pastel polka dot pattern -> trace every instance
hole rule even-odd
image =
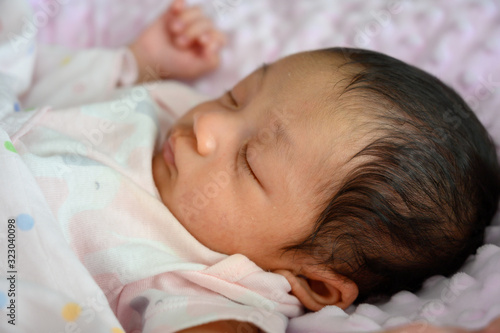
[[[78,304],[74,303],[67,303],[63,308],[61,312],[62,317],[67,321],[73,321],[77,320],[81,312],[81,308]]]
[[[12,152],[17,153],[17,151],[13,145],[12,142],[8,141],[5,141],[4,143],[4,147],[8,150]]]
[[[0,309],[6,307],[7,303],[7,297],[5,293],[4,292],[0,292]]]
[[[14,108],[15,112],[17,112],[21,111],[21,108],[18,102],[15,102],[14,104]]]
[[[27,54],[31,54],[34,53],[35,49],[35,44],[33,43],[31,43],[27,51]]]
[[[61,63],[61,67],[62,66],[69,64],[71,62],[71,58],[70,56],[66,56],[66,57],[62,59]]]
[[[73,91],[76,93],[81,93],[85,91],[86,90],[86,86],[84,84],[80,82],[81,83],[76,83],[73,87]]]
[[[111,333],[125,333],[121,328],[115,327],[111,329]]]
[[[33,228],[34,224],[34,220],[32,216],[28,214],[21,214],[17,216],[16,221],[17,225],[20,230],[27,231]]]

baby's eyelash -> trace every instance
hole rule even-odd
[[[247,153],[248,149],[248,143],[243,146],[239,153],[240,154],[240,158],[242,161],[242,165],[243,167],[254,179],[258,181],[258,180],[251,167],[248,161]]]
[[[236,100],[233,95],[231,90],[227,90],[226,93],[227,97],[228,95],[228,99],[229,99],[231,104],[235,106],[238,106],[238,104]]]

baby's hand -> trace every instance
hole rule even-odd
[[[219,63],[219,52],[225,41],[225,36],[213,26],[213,22],[205,16],[199,7],[186,7],[183,0],[174,0],[168,10],[140,35],[130,47],[136,58],[139,68],[139,80],[144,81],[162,78],[175,79],[193,79],[215,69]]]

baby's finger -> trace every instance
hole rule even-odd
[[[205,18],[202,10],[198,5],[193,7],[187,8],[179,13],[174,18],[171,23],[171,29],[176,32],[179,33],[184,30],[198,20]]]
[[[208,59],[215,58],[213,57],[218,57],[219,49],[220,51],[221,46],[218,42],[214,41],[212,41],[210,42],[204,46],[203,52],[203,56]]]
[[[214,30],[212,34],[213,34],[213,36],[212,38],[217,41],[220,47],[226,45],[227,41],[226,35],[220,31],[218,30]]]
[[[184,0],[174,0],[171,4],[168,10],[169,11],[173,13],[177,13],[181,12],[184,8],[185,7],[185,3]]]
[[[203,52],[205,57],[209,57],[214,54],[217,54],[221,48],[225,45],[226,41],[225,35],[218,31],[214,30],[209,35],[205,35],[203,36],[205,41],[203,42],[204,46],[204,52]]]
[[[185,4],[184,0],[174,0],[170,5],[167,10],[163,15],[163,20],[165,23],[165,27],[171,31],[172,33],[176,33],[176,32],[181,30],[181,26],[177,22],[177,18],[179,15],[183,10],[185,6]]]
[[[197,39],[202,44],[208,41],[207,37],[208,37],[210,32],[213,28],[212,23],[208,18],[203,18],[186,28],[186,30],[181,34],[190,42]]]
[[[218,63],[220,56],[221,45],[217,42],[213,41],[203,47],[201,56],[202,54],[203,60],[204,58],[207,63],[211,63],[213,62]]]

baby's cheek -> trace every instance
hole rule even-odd
[[[191,209],[198,212],[202,212],[209,207],[216,205],[222,200],[225,200],[228,191],[231,187],[230,186],[233,177],[227,170],[231,168],[231,167],[221,169],[217,169],[210,171],[206,171],[206,173],[201,181],[193,182],[190,184],[178,184],[178,187],[182,189],[190,188],[184,192],[181,198],[182,204],[191,206]]]

